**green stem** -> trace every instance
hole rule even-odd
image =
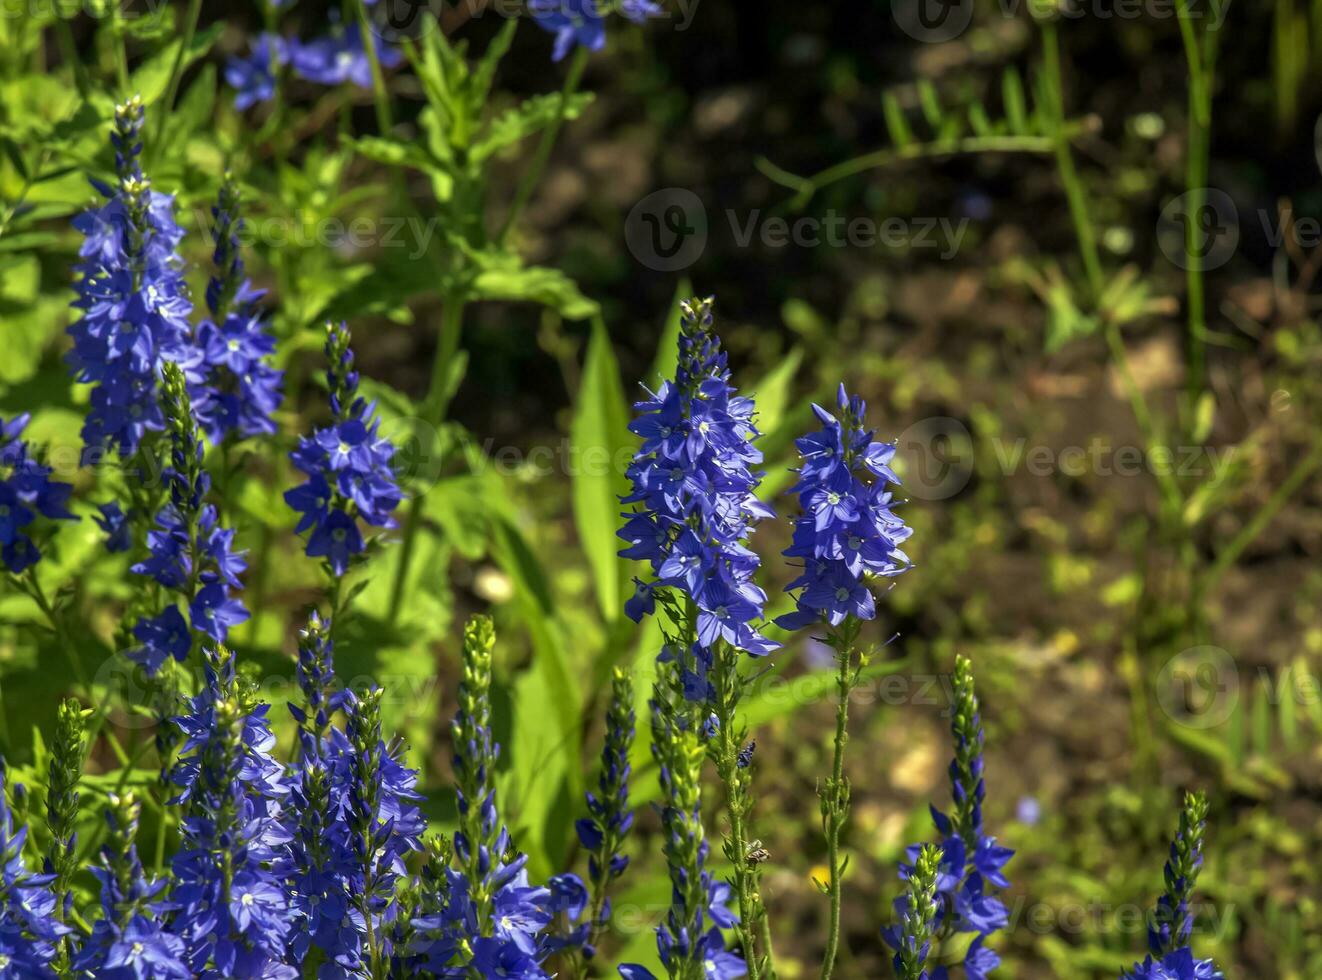
[[[360,30],[360,34],[369,62],[373,84],[373,91],[376,117],[380,134],[385,137],[393,127],[389,96],[379,58],[372,28],[366,9],[365,0],[357,0],[354,4]]]
[[[1065,192],[1093,302],[1097,301],[1101,295],[1105,284],[1103,271],[1097,248],[1096,237],[1085,189],[1076,169],[1064,118],[1064,91],[1057,26],[1053,18],[1041,21],[1045,80],[1048,96],[1045,107],[1049,114],[1049,125],[1059,173]]]
[[[843,873],[840,858],[840,838],[849,810],[849,789],[844,777],[844,759],[848,736],[847,731],[849,702],[855,678],[852,666],[852,647],[846,643],[836,652],[839,669],[837,680],[838,699],[832,775],[822,792],[822,820],[828,850],[830,921],[821,973],[822,980],[831,980],[838,952],[843,889],[842,885]]]
[[[329,623],[329,629],[332,634],[339,625],[343,590],[343,576],[337,575],[330,566],[326,564],[325,569],[328,577]]]
[[[550,154],[567,114],[569,102],[576,91],[588,59],[589,53],[587,48],[578,45],[575,49],[561,92],[556,114],[543,132],[532,160],[519,185],[511,208],[497,237],[497,242],[504,242],[531,198],[549,160]]]
[[[807,177],[791,173],[763,158],[756,162],[757,169],[770,180],[796,192],[791,207],[803,208],[819,190],[841,180],[872,170],[910,161],[967,154],[1000,153],[1050,154],[1056,151],[1056,143],[1050,137],[1005,135],[1001,136],[973,136],[961,138],[941,139],[898,147],[888,147],[839,163]]]
[[[172,109],[181,78],[184,62],[195,36],[202,5],[201,0],[191,0],[186,17],[185,28],[181,44],[174,58],[164,95],[158,106],[159,110],[154,140],[147,149],[147,158],[149,163],[155,163],[164,140],[164,134],[167,120]]]
[[[772,943],[772,934],[769,916],[768,916],[764,907],[759,918],[758,927],[765,970],[764,974],[765,980],[776,980],[777,975],[774,964],[774,949]]]
[[[68,20],[61,16],[57,15],[56,20],[58,41],[63,57],[70,66],[79,95],[86,101],[92,87],[86,66],[78,55],[76,43]]]
[[[1322,464],[1322,438],[1318,438],[1310,453],[1296,464],[1295,468],[1278,487],[1265,504],[1219,555],[1198,586],[1200,596],[1205,596],[1248,547],[1281,511],[1289,500]]]
[[[1190,360],[1188,392],[1191,403],[1199,397],[1205,380],[1207,322],[1202,243],[1198,237],[1203,233],[1196,220],[1206,206],[1210,159],[1210,138],[1212,119],[1212,100],[1218,42],[1218,31],[1209,25],[1200,39],[1187,0],[1177,0],[1177,11],[1189,72],[1188,112],[1189,128],[1186,162],[1186,279]]]
[[[167,819],[164,811],[159,819],[155,844],[154,857],[155,874],[159,877],[164,871],[165,854],[167,834]]]
[[[433,431],[439,444],[439,429],[444,421],[452,392],[450,374],[459,348],[466,297],[462,291],[455,290],[443,297],[440,330],[427,394],[423,407],[423,420]],[[397,621],[402,603],[408,572],[416,545],[423,510],[421,498],[415,498],[410,503],[403,533],[399,561],[391,592],[387,621],[392,627]]]
[[[761,980],[765,961],[768,976],[771,970],[769,957],[760,959],[755,939],[759,923],[765,913],[758,890],[758,864],[750,859],[747,817],[752,805],[748,770],[737,765],[744,733],[736,728],[741,681],[738,675],[738,651],[725,643],[720,643],[713,651],[713,683],[716,690],[715,713],[720,724],[715,759],[718,773],[726,788],[726,809],[731,828],[725,853],[733,868],[733,884],[738,898],[740,914],[737,930],[744,952],[749,980]]]
[[[130,82],[123,28],[121,23],[119,5],[116,1],[109,4],[110,10],[110,23],[112,39],[112,55],[114,59],[117,82],[120,90],[119,95],[123,99],[130,95]]]
[[[1132,412],[1141,432],[1149,458],[1153,457],[1162,437],[1133,373],[1118,325],[1112,320],[1107,319],[1104,328],[1104,334],[1131,407]],[[1179,512],[1183,502],[1183,493],[1174,475],[1165,467],[1155,467],[1157,479],[1167,508]]]
[[[30,169],[12,203],[5,205],[0,214],[0,239],[4,236],[11,222],[22,206],[36,179],[44,169],[51,153],[50,148],[44,148],[41,152],[37,165],[34,169]]]

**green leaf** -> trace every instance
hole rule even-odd
[[[472,74],[469,86],[469,94],[478,110],[486,104],[497,68],[509,50],[518,24],[518,18],[510,17],[488,45]]]
[[[979,137],[987,137],[994,134],[995,128],[989,119],[984,106],[978,102],[968,108],[968,120],[973,133]]]
[[[899,149],[904,149],[913,143],[914,139],[903,111],[893,93],[887,91],[882,94],[883,116],[888,129],[892,145]]]
[[[920,106],[926,122],[934,134],[940,134],[944,114],[934,85],[930,79],[924,77],[917,82],[917,89]]]
[[[543,825],[554,801],[563,792],[576,800],[581,793],[583,778],[579,762],[582,700],[578,666],[573,663],[547,578],[534,549],[514,523],[502,517],[493,522],[493,552],[499,564],[514,582],[514,593],[522,618],[529,631],[534,654],[529,680],[520,683],[519,709],[513,713],[514,731],[511,742],[519,748],[515,774],[522,800],[520,820],[528,834],[549,833]],[[544,850],[553,858],[563,858],[564,843],[545,837]]]
[[[493,521],[494,553],[499,563],[515,584],[515,593],[530,631],[536,656],[536,668],[545,672],[549,687],[556,699],[551,703],[551,713],[560,719],[562,732],[577,731],[581,692],[577,679],[578,669],[572,662],[562,634],[549,579],[532,546],[515,524],[502,516]]]
[[[506,812],[513,815],[512,827],[539,878],[553,874],[564,865],[569,818],[567,785],[570,768],[578,769],[578,759],[570,757],[569,743],[563,734],[547,731],[546,706],[556,696],[544,671],[534,669],[519,675],[513,684],[511,714],[514,731],[511,736],[510,769],[504,781]]]
[[[377,162],[418,170],[431,176],[435,195],[439,201],[448,200],[453,188],[453,177],[444,165],[428,147],[419,142],[410,142],[384,137],[368,136],[352,140],[351,145],[360,155]]]
[[[200,71],[195,81],[181,98],[169,118],[168,126],[171,137],[170,149],[176,149],[181,156],[186,148],[186,139],[204,128],[211,122],[216,99],[217,75],[214,64],[206,64]]]
[[[1004,111],[1012,134],[1021,135],[1028,134],[1029,130],[1023,84],[1018,72],[1011,68],[1007,68],[1002,78],[1002,95]]]
[[[0,150],[3,150],[5,156],[12,164],[19,177],[26,181],[30,179],[29,169],[18,144],[11,138],[7,136],[0,136]]]
[[[0,256],[0,301],[24,304],[34,301],[38,293],[40,282],[40,264],[36,254]]]
[[[412,315],[407,303],[413,296],[434,291],[438,276],[435,265],[417,253],[420,249],[419,243],[409,242],[406,247],[385,249],[376,265],[359,265],[338,271],[336,281],[343,284],[308,321],[319,324],[327,320],[352,320],[366,314],[386,315],[400,322],[412,322]]]
[[[76,139],[97,130],[109,120],[113,106],[107,103],[99,106],[93,100],[80,104],[72,115],[56,124],[51,130],[51,140],[57,142],[64,142]]]
[[[760,430],[765,433],[775,432],[782,423],[789,405],[793,379],[803,359],[803,349],[796,346],[765,376],[758,382],[750,386],[749,391],[755,397],[758,411],[757,423]]]
[[[459,554],[471,561],[479,559],[486,553],[489,535],[487,499],[486,494],[489,490],[485,480],[477,476],[465,475],[440,481],[423,498],[426,516],[440,524],[442,536],[451,543]]]
[[[558,117],[567,120],[577,119],[593,98],[591,93],[575,93],[561,109],[562,98],[560,93],[548,93],[530,98],[517,107],[506,111],[492,121],[483,137],[475,142],[471,150],[471,159],[480,163],[502,150],[538,132],[554,122]]]
[[[68,317],[67,296],[62,294],[36,296],[20,310],[10,311],[5,294],[30,294],[36,287],[36,256],[18,256],[0,251],[0,320],[4,321],[5,339],[4,357],[0,358],[0,383],[13,384],[27,381],[37,373],[46,350],[61,334]],[[7,264],[13,258],[20,263],[12,271]],[[48,404],[34,400],[33,406]],[[60,379],[66,387],[68,379]]]
[[[653,362],[650,376],[643,380],[644,384],[653,389],[664,379],[673,379],[676,371],[678,354],[678,342],[681,320],[680,303],[692,296],[692,285],[687,277],[682,277],[679,281],[668,312]]]
[[[817,670],[788,679],[776,678],[745,698],[741,715],[751,729],[792,714],[820,700],[834,690],[838,680],[835,669]],[[902,659],[870,665],[860,673],[859,680],[861,684],[900,673],[909,666],[908,661]]]
[[[1273,715],[1267,680],[1261,678],[1255,689],[1252,710],[1253,749],[1256,754],[1265,757],[1272,751]]]
[[[1181,744],[1191,750],[1197,752],[1218,763],[1227,771],[1234,768],[1234,759],[1231,746],[1212,733],[1196,729],[1172,719],[1165,724],[1166,731],[1172,740]]]
[[[574,515],[580,543],[590,566],[602,614],[608,623],[620,614],[624,563],[617,555],[621,540],[615,535],[619,520],[620,496],[628,492],[624,472],[631,435],[628,430],[628,408],[610,338],[600,318],[593,321],[578,398],[570,434],[574,470],[571,474]]]
[[[176,58],[184,40],[180,38],[171,42],[137,68],[131,76],[130,88],[143,99],[144,103],[150,105],[157,102],[165,93]],[[197,32],[183,58],[179,68],[181,72],[207,53],[225,28],[223,20]]]
[[[511,262],[498,267],[491,267],[479,273],[474,279],[473,290],[477,297],[491,300],[524,301],[535,302],[555,310],[567,319],[582,320],[599,315],[600,309],[596,302],[584,296],[572,279],[557,269],[535,266],[519,266]]]
[[[763,677],[751,691],[746,691],[738,716],[752,731],[777,719],[789,716],[831,694],[837,685],[837,675],[833,669],[814,671],[787,679],[773,671]],[[655,777],[655,762],[649,759],[644,759],[636,746],[631,760],[638,775],[635,781],[634,803],[639,804],[656,799],[659,793]],[[908,667],[908,660],[897,660],[872,665],[860,673],[860,684],[896,674]]]

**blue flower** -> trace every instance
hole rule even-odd
[[[752,580],[760,559],[742,543],[756,521],[773,513],[754,496],[761,476],[751,468],[762,460],[754,445],[753,400],[737,395],[731,386],[725,356],[712,329],[712,299],[683,303],[677,375],[636,406],[639,413],[629,428],[644,441],[627,472],[633,488],[622,502],[637,505],[618,534],[629,543],[622,556],[650,561],[656,581],[637,581],[637,590],[624,609],[635,621],[655,610],[658,589],[677,592],[693,602],[697,614],[692,626],[702,647],[723,641],[757,656],[776,648],[752,624],[761,617],[766,595]]]
[[[192,630],[218,643],[224,642],[231,627],[250,618],[245,605],[230,592],[240,586],[239,576],[247,569],[243,552],[234,549],[234,531],[220,525],[216,506],[202,502],[210,489],[210,478],[201,465],[203,448],[183,373],[171,363],[163,371],[162,400],[168,409],[171,445],[171,466],[167,473],[171,498],[156,517],[155,525],[148,533],[149,556],[130,567],[134,573],[150,577],[175,595],[156,617],[144,617],[133,632],[142,645],[128,653],[153,675],[167,659],[186,660],[192,640],[186,645],[178,629],[182,618],[175,604],[181,600],[188,609]]]
[[[226,587],[222,582],[212,582],[200,590],[190,606],[190,610],[193,627],[218,642],[223,642],[230,628],[247,620],[250,616],[242,602],[230,596]]]
[[[1124,980],[1221,980],[1222,974],[1211,960],[1197,960],[1189,947],[1195,921],[1190,902],[1202,867],[1208,804],[1203,793],[1187,793],[1183,802],[1178,830],[1171,844],[1170,855],[1164,870],[1165,891],[1159,899],[1155,911],[1149,919],[1149,957],[1124,976]]]
[[[490,724],[491,657],[495,631],[488,617],[474,617],[465,628],[459,708],[451,727],[459,824],[452,853],[433,844],[429,849],[427,865],[410,954],[415,967],[410,976],[426,970],[444,977],[503,976],[550,980],[542,965],[550,955],[582,944],[587,934],[587,925],[556,932],[557,919],[577,920],[587,904],[585,885],[574,875],[560,875],[545,888],[531,884],[526,871],[527,856],[514,852],[496,807],[493,770],[499,749],[492,739]]]
[[[333,423],[301,438],[289,458],[308,480],[284,494],[288,505],[300,514],[297,534],[311,529],[305,552],[311,557],[323,557],[333,574],[341,577],[355,558],[367,548],[358,523],[384,528],[396,527],[392,514],[402,498],[392,470],[395,446],[379,434],[379,421],[375,417],[375,404],[359,398],[347,326],[330,324],[327,330],[328,377]]]
[[[102,848],[102,866],[92,870],[101,883],[102,915],[76,959],[75,968],[81,973],[111,980],[165,980],[192,976],[184,960],[185,948],[181,939],[167,931],[164,922],[169,904],[162,896],[167,882],[147,878],[136,850],[139,805],[133,797],[110,794],[107,816],[109,842]]]
[[[877,578],[898,575],[909,568],[909,561],[899,546],[912,532],[892,510],[892,496],[886,487],[899,481],[889,466],[895,451],[894,445],[876,442],[865,426],[866,405],[859,397],[850,398],[842,384],[836,398],[843,422],[818,405],[812,406],[822,428],[797,440],[800,457],[799,480],[792,491],[798,494],[803,515],[795,521],[792,545],[783,554],[803,562],[803,572],[786,589],[798,592],[796,612],[777,618],[778,625],[791,630],[824,622],[837,626],[848,617],[869,621],[876,616],[875,603],[867,583]]]
[[[1181,811],[1179,828],[1172,842],[1164,876],[1167,888],[1161,897],[1149,924],[1149,949],[1154,956],[1161,957],[1188,945],[1193,930],[1194,918],[1190,908],[1190,901],[1203,861],[1203,844],[1206,825],[1207,803],[1202,794],[1187,794]]]
[[[273,69],[284,66],[289,61],[289,47],[282,37],[264,32],[255,41],[247,58],[232,57],[226,62],[225,81],[236,90],[234,103],[237,110],[242,111],[257,103],[267,101],[274,96],[276,81]]]
[[[633,687],[628,671],[616,668],[612,678],[612,694],[607,713],[606,737],[602,752],[597,791],[585,794],[589,816],[576,821],[577,836],[589,855],[589,878],[592,884],[593,917],[589,930],[594,932],[609,921],[608,884],[623,874],[630,861],[622,852],[624,842],[633,824],[633,813],[629,808],[630,752],[635,734],[635,713],[633,709]],[[580,908],[570,915],[576,920],[581,912]]]
[[[68,933],[55,914],[56,900],[49,887],[54,876],[31,874],[22,855],[27,839],[27,827],[15,828],[7,800],[7,772],[0,758],[0,954],[8,958],[7,976],[25,978],[54,978],[55,974],[50,965],[55,955],[54,942]],[[16,794],[22,787],[14,787]]]
[[[984,834],[981,805],[985,796],[983,749],[984,737],[970,661],[960,656],[956,662],[951,723],[956,750],[949,769],[954,807],[949,815],[932,806],[933,822],[942,837],[934,889],[938,897],[936,923],[952,931],[977,933],[964,961],[966,980],[983,980],[1001,961],[985,944],[987,937],[1008,926],[1008,908],[990,890],[1010,887],[1003,870],[1015,852],[998,845],[995,838]],[[909,847],[901,867],[902,879],[913,875],[920,847]],[[894,928],[883,930],[883,940],[898,951],[899,933]],[[940,966],[932,972],[932,980],[948,980],[948,969]],[[895,902],[902,917],[907,908],[905,895]]]
[[[157,616],[140,619],[133,629],[133,634],[142,646],[129,655],[141,663],[149,675],[155,675],[169,657],[181,663],[186,660],[191,649],[192,637],[187,623],[177,607],[172,604]]]
[[[1186,947],[1174,951],[1155,961],[1150,955],[1142,964],[1137,964],[1123,976],[1123,980],[1222,980],[1224,975],[1211,960],[1199,960],[1194,957],[1192,951]]]
[[[322,755],[333,715],[345,707],[350,696],[347,691],[337,690],[333,662],[333,645],[330,634],[330,623],[313,610],[305,628],[300,631],[296,677],[304,700],[302,705],[289,704],[289,710],[300,727],[300,755],[302,759]]]
[[[93,520],[106,535],[105,545],[108,552],[115,553],[128,550],[132,544],[132,524],[127,515],[116,500],[98,506],[99,516],[94,516]]]
[[[400,765],[393,751],[381,738],[379,687],[348,701],[347,753],[342,754],[347,766],[342,773],[342,791],[347,801],[347,822],[354,860],[351,893],[361,917],[365,958],[371,958],[366,942],[368,936],[384,937],[396,882],[403,876],[405,855],[420,848],[419,838],[426,824],[411,800],[419,798],[414,789],[416,773]]]
[[[138,163],[143,115],[142,101],[137,96],[116,108],[112,141],[116,154],[117,185],[113,188],[94,181],[107,202],[76,217],[74,227],[84,234],[75,305],[83,314],[68,330],[74,344],[66,358],[77,381],[95,385],[83,431],[86,457],[116,446],[122,456],[133,455],[146,433],[164,428],[164,419],[156,399],[157,382],[163,363],[177,363],[196,373],[197,353],[191,342],[191,305],[176,249],[184,234],[173,218],[173,197],[152,191]]]
[[[54,980],[58,976],[50,964],[54,956],[53,947],[48,943],[32,940],[14,923],[0,917],[0,977],[4,980]]]
[[[553,60],[559,62],[576,45],[594,52],[601,50],[605,44],[605,23],[603,14],[609,10],[609,5],[603,0],[530,0],[530,10],[536,23],[545,30],[555,35]],[[620,11],[628,20],[640,24],[648,18],[662,15],[662,7],[651,0],[625,0],[620,6]]]
[[[40,560],[41,552],[29,532],[39,517],[49,520],[67,520],[76,519],[67,509],[66,504],[72,491],[72,485],[51,479],[52,469],[31,457],[28,444],[20,438],[31,417],[25,413],[6,421],[0,420],[0,560],[7,571],[20,574]]]
[[[283,963],[296,922],[288,911],[292,904],[281,877],[273,870],[285,859],[289,837],[281,821],[281,808],[289,793],[283,768],[271,755],[275,740],[266,721],[266,705],[254,705],[236,681],[232,656],[223,648],[207,651],[205,689],[189,701],[189,712],[174,720],[185,741],[169,779],[180,791],[170,803],[185,805],[181,846],[172,859],[174,879],[172,932],[184,941],[191,970],[202,977],[257,976],[295,980],[300,971]]]
[[[343,31],[308,42],[296,42],[292,44],[291,60],[295,72],[308,81],[326,85],[337,85],[348,81],[362,88],[370,88],[373,82],[370,63],[358,24],[353,24]],[[402,55],[379,38],[373,37],[379,63],[385,68],[393,68],[402,62]]]
[[[1025,826],[1034,827],[1042,821],[1042,807],[1040,801],[1034,796],[1022,796],[1016,807],[1016,819]]]
[[[343,574],[353,557],[362,552],[365,546],[356,521],[342,510],[335,510],[314,530],[307,543],[306,552],[307,556],[325,558],[337,574]]]
[[[301,534],[310,529],[324,524],[330,519],[332,490],[329,484],[320,473],[311,474],[306,482],[286,492],[284,496],[290,507],[301,515],[295,530],[295,534]]]
[[[679,666],[673,659],[659,661],[659,673],[651,700],[652,754],[658,765],[663,800],[658,807],[665,836],[663,846],[672,887],[671,907],[656,931],[658,955],[672,976],[688,976],[699,963],[704,976],[723,978],[743,977],[747,967],[742,959],[726,950],[721,929],[733,927],[739,920],[727,906],[732,893],[729,884],[715,881],[705,866],[709,852],[701,819],[701,763],[704,752],[683,687]],[[626,980],[642,980],[653,975],[638,964],[624,964],[618,970]]]
[[[105,947],[100,953],[99,962],[94,959],[86,964],[80,959],[80,969],[87,970],[89,974],[107,980],[165,980],[170,977],[185,980],[193,975],[183,960],[184,947],[181,939],[164,931],[160,923],[135,914],[121,930],[103,940]]]
[[[388,957],[393,947],[387,938],[398,908],[393,896],[408,854],[419,849],[425,822],[415,804],[417,773],[399,763],[400,744],[385,744],[380,734],[380,692],[368,691],[360,699],[336,688],[329,623],[314,614],[300,637],[298,676],[304,703],[289,708],[300,727],[300,758],[291,773],[288,815],[289,855],[282,872],[305,927],[293,938],[293,961],[302,964],[312,949],[319,950],[324,961],[337,963],[350,972],[367,969],[372,954],[367,937],[374,937],[380,954]],[[348,714],[347,732],[335,728],[331,722],[341,708]]]
[[[245,275],[238,237],[241,226],[238,186],[227,176],[213,210],[214,261],[215,271],[205,292],[210,315],[197,329],[197,345],[207,366],[204,381],[194,389],[194,402],[199,420],[212,443],[218,444],[231,435],[241,438],[274,433],[276,428],[272,415],[281,402],[283,373],[267,363],[276,348],[257,303],[264,292],[254,289]]]

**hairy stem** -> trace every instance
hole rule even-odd
[[[747,963],[749,980],[772,976],[769,953],[763,949],[760,959],[756,940],[765,912],[758,886],[760,876],[759,863],[751,853],[747,818],[752,809],[751,780],[747,766],[741,766],[739,760],[743,732],[736,728],[738,703],[741,693],[737,659],[740,652],[722,642],[713,651],[713,684],[716,690],[714,709],[719,725],[714,754],[717,771],[726,788],[726,806],[730,827],[725,853],[733,868],[733,885],[739,902],[740,920],[737,929]]]
[[[832,775],[821,793],[822,823],[828,851],[830,918],[821,974],[822,980],[831,980],[838,952],[843,890],[843,869],[840,858],[840,838],[849,811],[849,787],[844,775],[844,759],[848,736],[847,732],[849,701],[856,675],[852,667],[852,646],[843,643],[837,654],[838,667],[837,686],[838,699]]]

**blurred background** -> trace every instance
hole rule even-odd
[[[224,90],[174,135],[152,178],[178,195],[198,287],[205,279],[207,209],[225,165],[239,165],[254,231],[248,270],[264,288],[290,381],[281,437],[288,443],[321,413],[319,332],[326,318],[350,319],[362,372],[407,453],[410,484],[426,515],[405,615],[389,615],[393,551],[368,578],[339,653],[345,679],[377,678],[429,787],[445,786],[460,621],[490,606],[500,626],[505,799],[542,867],[573,859],[574,794],[600,740],[599,719],[584,725],[565,760],[547,657],[588,678],[578,706],[600,714],[602,667],[656,652],[614,607],[597,556],[612,543],[587,512],[621,476],[585,465],[584,448],[633,448],[610,409],[665,368],[678,295],[712,293],[737,384],[759,398],[771,494],[789,487],[794,438],[841,379],[868,400],[879,434],[898,443],[915,568],[896,583],[871,634],[892,666],[864,687],[855,706],[844,977],[888,976],[882,941],[903,847],[930,834],[926,804],[948,799],[947,689],[956,653],[974,660],[987,730],[987,827],[1013,849],[1010,931],[999,940],[1007,978],[1113,978],[1140,954],[1182,788],[1205,788],[1213,807],[1195,948],[1235,977],[1322,977],[1322,686],[1322,346],[1316,276],[1322,270],[1321,3],[1297,0],[1234,4],[1083,0],[1061,9],[1025,0],[738,5],[692,0],[639,28],[613,20],[608,48],[588,61],[581,87],[596,96],[565,128],[514,235],[526,263],[561,270],[577,290],[549,303],[493,299],[468,305],[447,423],[420,426],[443,305],[422,256],[448,232],[425,177],[353,151],[351,135],[376,131],[369,90],[290,91],[298,110],[263,143]],[[815,975],[826,906],[812,882],[824,857],[816,795],[833,736],[829,652],[798,638],[779,654],[758,699],[755,831],[771,854],[764,881],[784,977]],[[77,239],[67,219],[92,199],[84,175],[108,169],[102,131],[61,151],[67,170],[31,188],[23,218],[0,239],[0,414],[34,411],[33,437],[75,447],[82,403],[60,363]],[[253,560],[245,597],[258,614],[233,640],[285,701],[296,627],[319,587],[280,499],[288,468],[255,453],[242,469],[236,524]],[[32,765],[68,678],[25,624],[27,599],[9,595],[0,604],[5,756]],[[92,623],[77,654],[117,698],[146,696],[111,655],[128,583],[88,519],[63,535],[58,565],[77,577],[71,600]],[[613,954],[645,950],[666,895],[651,813],[643,813],[633,889],[618,899]],[[30,151],[35,118],[60,119],[71,93],[54,40],[45,84],[9,70],[0,100],[7,141]],[[491,99],[491,112],[562,85],[544,32],[520,27]],[[180,105],[263,25],[256,8],[205,3],[214,48],[185,72]],[[498,227],[527,164],[517,145],[484,164],[488,216]],[[503,17],[479,4],[440,10],[442,30],[481,52]],[[781,560],[792,502],[755,537],[773,595],[794,575]],[[423,98],[413,77],[391,73],[398,136],[415,136]],[[68,41],[89,65],[102,63],[99,20],[72,17]],[[334,20],[338,11],[303,1],[284,23],[306,33]],[[359,215],[379,222],[361,242],[324,232]],[[6,202],[22,182],[11,157],[0,170]],[[170,32],[131,41],[145,61]],[[105,476],[73,472],[84,500]],[[637,783],[655,793],[641,744]]]

